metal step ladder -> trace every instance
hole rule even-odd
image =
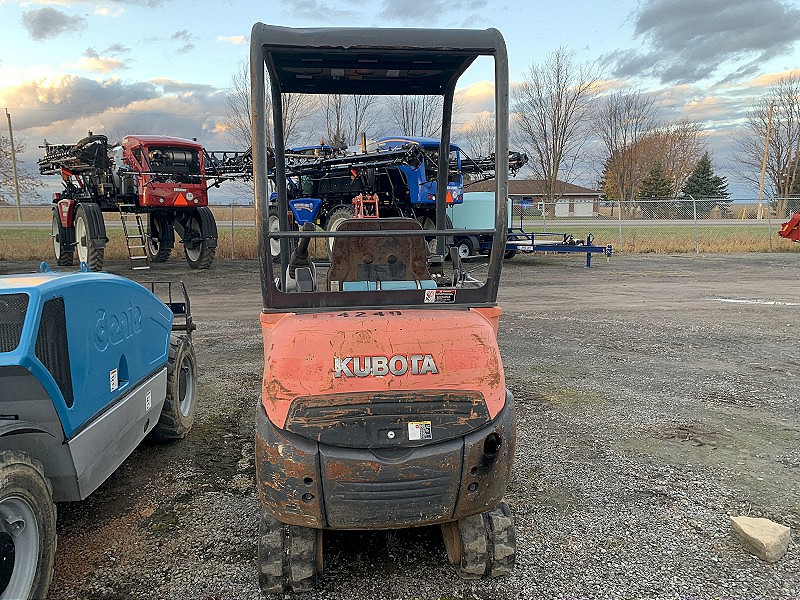
[[[123,228],[124,236],[130,259],[134,262],[133,270],[142,270],[150,268],[150,262],[147,245],[147,235],[140,214],[134,212],[128,213],[122,209],[127,208],[136,207],[132,204],[119,204],[118,207]],[[135,230],[128,227],[128,218],[132,216],[135,218]]]

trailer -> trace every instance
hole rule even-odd
[[[512,201],[508,198],[507,203],[508,219],[504,258],[511,259],[518,253],[549,252],[586,254],[586,268],[591,267],[591,258],[593,254],[602,254],[608,258],[614,251],[611,245],[601,246],[595,245],[592,233],[584,239],[576,238],[571,233],[548,231],[530,231],[523,228],[521,217],[519,227],[513,227],[512,216]],[[492,226],[494,222],[495,193],[491,192],[464,193],[464,203],[457,207],[453,206],[448,208],[448,215],[454,228],[463,230]],[[454,239],[454,246],[460,259],[465,261],[474,256],[490,254],[494,244],[489,236],[463,235],[455,234]]]
[[[518,253],[548,252],[561,253],[586,253],[586,267],[591,268],[591,258],[593,254],[601,254],[609,258],[613,253],[612,245],[600,246],[594,244],[593,235],[589,233],[585,239],[576,238],[571,234],[563,232],[540,232],[526,231],[521,228],[509,228],[507,235],[507,240],[505,250],[505,258],[510,259]],[[491,243],[481,242],[481,250],[487,252],[491,249]]]

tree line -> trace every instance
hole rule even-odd
[[[686,118],[671,120],[660,117],[666,110],[656,94],[640,90],[609,90],[594,64],[578,62],[570,52],[561,47],[539,62],[532,63],[521,81],[512,88],[510,138],[513,148],[529,154],[526,176],[544,181],[545,200],[552,202],[559,197],[559,182],[572,183],[594,178],[604,198],[621,201],[622,209],[635,212],[639,199],[688,197],[719,200],[700,204],[702,213],[717,206],[724,211],[729,203],[725,177],[716,176],[702,125]],[[441,127],[441,98],[429,96],[312,96],[286,93],[282,96],[286,146],[326,143],[340,148],[358,143],[363,132],[370,138],[386,135],[438,137]],[[765,190],[781,215],[800,209],[800,72],[794,72],[779,79],[748,111],[746,121],[731,139],[738,177],[757,186],[760,182],[764,143],[769,128],[769,143],[765,173]],[[243,63],[235,72],[226,95],[227,110],[224,125],[231,144],[238,149],[250,147],[251,121],[249,72]],[[453,137],[471,156],[486,156],[494,150],[494,116],[486,111],[465,121],[457,103]],[[9,138],[0,134],[0,199],[13,197]],[[21,179],[23,194],[35,193],[39,177],[22,168]],[[24,151],[24,143],[17,142],[17,153]]]

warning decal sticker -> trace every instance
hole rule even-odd
[[[454,303],[456,296],[456,289],[432,289],[430,290],[425,290],[424,299],[424,303]]]
[[[430,421],[424,421],[420,422],[408,422],[408,438],[410,441],[432,439],[432,430]]]

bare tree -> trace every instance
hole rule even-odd
[[[245,149],[250,147],[252,143],[252,118],[250,88],[250,79],[248,67],[243,61],[231,77],[231,85],[226,95],[226,114],[227,138],[239,149]],[[271,127],[267,126],[267,143],[271,146]],[[271,113],[268,109],[266,113],[268,122],[271,118]],[[269,96],[267,102],[269,106]]]
[[[367,95],[355,95],[350,97],[351,101],[351,111],[349,119],[350,130],[351,132],[350,142],[354,144],[358,143],[361,133],[369,135],[373,133],[377,123],[377,109],[379,104],[377,96]]]
[[[464,148],[470,156],[474,157],[483,156],[488,156],[494,151],[495,145],[495,124],[493,115],[485,112],[479,114],[476,118],[466,123],[458,132],[458,138],[464,143]]]
[[[743,179],[757,185],[760,180],[770,107],[772,104],[772,115],[766,169],[766,177],[772,189],[767,192],[776,199],[778,214],[782,216],[787,213],[787,205],[795,180],[800,174],[796,173],[796,163],[793,159],[800,154],[800,71],[795,71],[790,75],[780,78],[765,96],[754,104],[747,117],[747,123],[742,132],[734,139],[737,148],[736,159],[748,170],[740,175]]]
[[[402,96],[391,96],[387,98],[388,117],[392,124],[397,127],[400,135],[437,138],[440,134],[443,100],[441,96],[417,95],[404,95]]]
[[[621,200],[630,201],[635,197],[641,176],[640,143],[655,127],[656,107],[654,99],[637,90],[631,93],[617,92],[610,94],[604,98],[595,116],[593,128],[605,147],[605,167],[604,178],[607,189],[615,190]]]
[[[589,138],[587,131],[590,125],[591,103],[595,95],[597,78],[593,66],[586,64],[577,64],[571,54],[562,48],[551,53],[542,64],[533,63],[528,70],[526,78],[513,92],[513,137],[532,158],[530,166],[537,178],[544,180],[544,192],[546,200],[551,203],[557,197],[557,180],[569,181],[574,178],[573,171]],[[549,207],[552,211],[555,207],[550,203]]]
[[[345,146],[358,143],[361,132],[369,135],[374,127],[376,122],[375,107],[377,103],[377,96],[343,95],[322,95],[320,100],[325,119],[328,144],[335,146]]]
[[[238,69],[232,76],[231,85],[226,96],[226,121],[229,138],[240,148],[247,148],[251,146],[252,137],[250,83],[249,69],[245,63],[241,63]],[[284,135],[287,146],[304,141],[299,139],[302,126],[314,113],[317,104],[314,96],[303,94],[288,94],[282,94],[283,123]],[[271,146],[272,127],[271,96],[268,88],[266,95],[267,137],[267,144]]]
[[[347,135],[345,131],[345,96],[340,94],[328,94],[320,96],[320,102],[325,118],[327,138],[327,143],[334,147],[340,147],[347,146]]]
[[[4,202],[10,204],[15,202],[15,195],[10,138],[0,133],[0,205]],[[24,142],[15,139],[15,151],[17,159],[17,173],[20,192],[20,196],[29,197],[38,197],[37,189],[44,185],[40,178],[26,169],[24,162],[19,158],[25,149]]]

